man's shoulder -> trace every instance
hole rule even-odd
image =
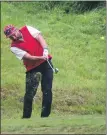
[[[19,29],[28,28],[35,28],[29,25],[24,25],[19,28]]]
[[[28,31],[31,31],[33,29],[37,29],[29,25],[25,25],[21,27],[20,30],[23,30],[27,28]]]
[[[28,30],[37,29],[34,27],[29,25],[25,25],[25,26]]]

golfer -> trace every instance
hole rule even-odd
[[[22,118],[30,118],[32,113],[32,107],[33,99],[37,91],[37,90],[39,83],[38,79],[37,78],[37,73],[40,72],[42,77],[41,80],[42,99],[42,104],[41,117],[47,117],[49,116],[51,111],[52,97],[52,89],[53,73],[52,69],[47,62],[47,58],[51,65],[53,66],[51,61],[52,57],[48,52],[48,46],[40,31],[33,27],[29,26],[24,26],[20,29],[12,25],[9,25],[4,28],[4,33],[6,36],[6,37],[11,39],[11,45],[10,49],[16,56],[19,60],[22,60],[24,65],[26,69],[26,88],[24,98],[23,114]]]

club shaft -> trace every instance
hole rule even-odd
[[[55,71],[54,69],[48,60],[47,58],[48,65],[49,64],[53,71],[54,73]]]

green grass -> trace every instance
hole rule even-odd
[[[13,119],[6,119],[2,121],[1,126],[2,133],[15,134],[25,134],[23,133],[32,134],[67,134],[88,134],[104,134],[105,132],[105,125],[104,116],[89,115],[79,116],[74,115],[60,116],[62,115],[58,116],[53,115],[53,116],[46,118],[41,118],[38,116],[35,118],[33,115],[31,119],[25,119],[23,120],[18,117]]]
[[[2,128],[2,133],[18,133],[19,128],[22,133],[26,132],[29,125],[33,128],[34,132],[42,132],[51,133],[56,132],[55,131],[52,124],[50,128],[44,126],[43,130],[40,128],[42,124],[47,124],[48,120],[43,120],[38,117],[30,120],[25,125],[25,127],[20,127],[24,124],[10,127],[9,126],[10,119],[14,125],[19,121],[19,123],[24,123],[18,118],[22,116],[21,115],[23,106],[22,98],[23,99],[25,88],[25,70],[22,63],[11,52],[9,48],[10,41],[5,38],[3,31],[4,26],[8,24],[13,24],[19,28],[24,25],[30,25],[35,27],[41,31],[49,46],[49,51],[53,57],[53,64],[60,69],[58,75],[54,75],[53,88],[53,95],[52,114],[56,116],[54,116],[49,118],[49,123],[51,123],[54,119],[58,119],[54,124],[59,125],[54,127],[58,133],[62,133],[62,131],[65,133],[103,133],[105,130],[105,125],[104,121],[106,98],[106,74],[106,61],[105,57],[106,53],[106,41],[105,36],[106,16],[106,10],[105,8],[93,10],[89,12],[85,12],[84,14],[76,14],[72,13],[68,14],[65,14],[62,8],[55,8],[47,11],[38,6],[31,2],[18,2],[15,7],[12,3],[6,2],[1,2],[1,67],[1,96]],[[41,108],[41,95],[40,84],[37,92],[36,99],[33,105],[35,109],[35,112],[39,115]],[[72,118],[74,118],[74,122],[66,121],[63,116],[59,117],[58,114],[65,115],[67,119],[67,113]],[[88,123],[87,119],[91,117],[94,113],[96,119],[92,120],[96,122],[91,125]],[[34,128],[36,121],[40,122],[36,129]],[[101,117],[102,124],[96,125]],[[79,126],[77,118],[81,119],[81,123]],[[85,127],[83,120],[87,121]],[[65,122],[65,126],[62,120],[63,118]],[[71,115],[75,115],[77,116],[73,117]],[[33,122],[33,126],[30,124]],[[73,123],[75,124],[70,127]]]

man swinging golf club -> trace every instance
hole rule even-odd
[[[24,98],[23,115],[22,118],[30,118],[32,113],[32,107],[33,99],[36,93],[39,83],[38,78],[37,80],[36,73],[39,72],[40,72],[42,76],[41,82],[42,96],[42,104],[41,117],[47,117],[49,116],[51,111],[52,97],[52,88],[53,76],[53,72],[57,73],[58,72],[58,68],[54,69],[51,61],[52,57],[48,52],[48,48],[47,44],[40,31],[30,26],[24,26],[20,29],[19,29],[12,25],[9,25],[4,28],[4,33],[6,36],[6,37],[11,39],[11,45],[10,50],[15,54],[18,59],[22,60],[24,65],[26,69],[26,89],[25,93]]]

